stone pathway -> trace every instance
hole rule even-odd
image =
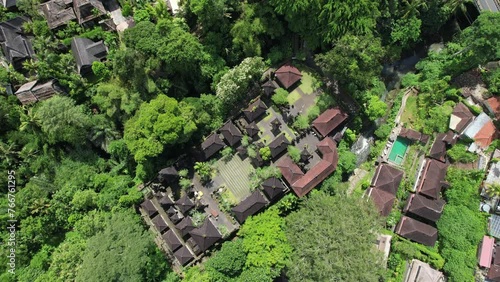
[[[361,181],[368,173],[368,171],[358,168],[357,167],[354,171],[353,175],[349,178],[349,187],[347,191],[347,195],[351,195],[355,189],[359,181]]]

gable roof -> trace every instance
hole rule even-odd
[[[474,117],[474,116],[467,106],[460,102],[454,108],[452,113],[450,117],[449,128],[454,131],[458,133],[461,133],[472,121]]]
[[[437,134],[436,138],[430,150],[429,157],[439,161],[444,162],[446,161],[446,157],[447,145],[456,143],[455,142],[454,136],[453,132],[449,131],[448,133],[441,133]]]
[[[193,202],[190,199],[186,193],[185,195],[175,202],[175,203],[181,212],[184,214],[195,206]]]
[[[104,15],[106,11],[101,1],[95,0],[73,0],[73,4],[75,13],[79,24],[82,24],[89,21]]]
[[[438,234],[437,233],[437,229],[431,226],[413,219],[407,216],[403,216],[400,221],[396,228],[395,232],[403,237],[422,244],[428,246],[434,246],[437,239]]]
[[[50,29],[54,29],[61,26],[66,24],[72,20],[76,19],[76,15],[73,8],[71,4],[72,4],[73,0],[52,0],[41,4],[40,3],[40,7],[42,11]]]
[[[160,233],[162,233],[169,228],[168,227],[168,226],[163,218],[158,214],[157,216],[152,219],[152,221],[155,226]]]
[[[490,120],[481,128],[475,136],[474,139],[475,143],[480,147],[484,149],[488,147],[496,137],[497,133],[497,130],[495,126],[491,120]]]
[[[286,138],[285,134],[281,134],[273,140],[269,145],[270,151],[271,149],[271,154],[272,158],[274,158],[286,150],[289,144],[290,145],[291,144],[289,140]]]
[[[158,173],[158,177],[157,177],[160,182],[168,182],[179,179],[178,178],[178,173],[177,169],[173,166],[169,166],[160,170]]]
[[[7,61],[11,64],[13,64],[16,69],[18,69],[22,66],[16,62],[31,58],[35,55],[31,42],[26,35],[24,33],[22,28],[24,23],[29,22],[29,18],[22,16],[17,17],[0,23],[0,43],[3,52]]]
[[[389,215],[391,211],[396,197],[393,194],[381,189],[371,187],[367,191],[367,195],[372,199],[380,214],[385,217]]]
[[[194,258],[193,255],[186,246],[183,246],[174,253],[174,255],[181,265],[185,265]]]
[[[191,230],[195,229],[191,217],[187,216],[188,217],[184,217],[180,222],[176,224],[176,228],[180,231],[181,235],[184,236],[188,234]]]
[[[322,160],[317,163],[317,164],[304,174],[296,164],[287,156],[281,159],[277,164],[277,166],[280,170],[283,176],[291,186],[295,193],[300,197],[305,195],[324,180],[327,177],[336,169],[338,161],[338,156],[336,144],[331,138],[325,138],[317,144],[317,148],[322,156]]]
[[[341,109],[337,107],[335,108],[329,109],[324,112],[314,120],[312,124],[315,129],[324,137],[326,136],[334,130],[343,122],[347,119],[348,115],[341,110]]]
[[[286,89],[290,88],[290,87],[296,83],[301,80],[302,75],[300,71],[295,67],[291,65],[287,64],[285,64],[278,69],[276,70],[275,75],[276,78],[281,85]]]
[[[478,262],[479,266],[485,268],[489,268],[491,265],[493,254],[494,245],[495,241],[494,238],[484,235],[481,243],[478,249]]]
[[[404,172],[389,165],[382,162],[377,168],[373,178],[372,179],[371,186],[385,191],[391,194],[396,195],[398,188],[403,177]]]
[[[238,222],[243,223],[247,217],[255,214],[263,208],[268,204],[267,200],[264,198],[257,188],[250,196],[246,198],[237,205],[232,210]]]
[[[27,83],[22,85],[15,93],[16,96],[23,105],[24,105],[44,100],[48,99],[59,93],[63,93],[57,84],[57,80],[53,79],[46,82],[42,83],[37,80],[33,81]]]
[[[257,99],[257,100],[250,104],[247,108],[243,110],[243,112],[246,118],[249,122],[255,121],[258,118],[263,114],[265,113],[268,108],[261,99]]]
[[[175,251],[182,246],[182,244],[178,238],[173,230],[168,230],[167,232],[162,235],[162,237],[166,243],[172,251]]]
[[[166,210],[174,204],[172,200],[166,195],[163,195],[158,201],[163,209]]]
[[[276,82],[275,82],[271,80],[267,80],[266,82],[262,84],[262,87],[265,93],[268,95],[272,93],[279,87]]]
[[[240,131],[234,124],[231,120],[228,120],[223,126],[220,130],[225,139],[229,144],[231,146],[235,145],[237,143],[242,139],[242,135]]]
[[[445,203],[445,201],[441,199],[436,200],[432,200],[420,195],[416,194],[411,194],[407,201],[404,211],[421,217],[431,221],[436,222],[441,216]]]
[[[156,208],[153,204],[151,200],[147,199],[142,203],[140,204],[141,208],[145,211],[147,215],[151,218],[156,215],[158,214],[158,212]]]
[[[201,251],[205,251],[218,241],[218,240],[222,238],[221,234],[209,219],[210,218],[206,218],[202,226],[198,228],[192,229],[189,233],[193,239],[199,247]]]
[[[407,272],[404,282],[445,282],[445,276],[440,271],[433,269],[430,265],[419,260],[413,259]]]
[[[500,96],[493,96],[491,97],[485,101],[485,103],[489,111],[494,115],[496,119],[500,119]]]
[[[97,42],[93,42],[92,40],[85,38],[72,38],[71,45],[72,52],[76,62],[78,73],[81,74],[91,71],[91,67],[93,62],[102,60],[106,58],[107,54],[107,48],[102,40]]]
[[[252,137],[259,133],[260,130],[259,129],[255,122],[250,122],[252,123],[247,124],[245,128],[246,131],[249,136]]]
[[[264,192],[268,198],[272,201],[280,198],[285,193],[286,189],[284,185],[281,181],[280,179],[273,177],[270,178],[265,180],[261,185],[263,188]]]
[[[207,138],[201,145],[205,158],[208,159],[224,147],[225,145],[221,138],[220,137],[217,133],[212,133],[212,134],[207,137]]]
[[[449,185],[445,180],[446,173],[447,171],[448,163],[444,163],[436,160],[427,158],[426,163],[421,174],[420,182],[417,188],[417,192],[433,199],[438,199],[442,187]]]

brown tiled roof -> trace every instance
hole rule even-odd
[[[329,109],[324,112],[313,121],[312,125],[322,136],[326,136],[334,130],[343,122],[347,119],[348,115],[339,108],[332,108],[334,109]]]
[[[396,197],[392,194],[384,190],[383,190],[376,188],[368,188],[367,193],[373,201],[379,212],[382,216],[387,216],[389,215],[391,211]]]
[[[188,234],[189,232],[195,228],[192,221],[191,217],[187,216],[188,217],[184,217],[177,225],[176,223],[176,227],[180,232],[183,237],[184,236]]]
[[[304,174],[300,168],[296,165],[290,157],[286,156],[285,156],[279,160],[276,164],[276,165],[280,170],[282,174],[282,175],[290,185],[294,183],[304,175]]]
[[[240,131],[234,124],[231,120],[228,120],[223,126],[220,130],[220,131],[230,146],[232,146],[239,142],[242,138],[242,135]]]
[[[249,107],[244,110],[243,111],[244,114],[248,121],[250,122],[254,121],[267,111],[267,106],[259,99],[249,105]]]
[[[175,251],[182,246],[182,244],[175,234],[173,230],[168,230],[167,232],[162,235],[162,237],[166,243],[172,251]]]
[[[396,195],[398,188],[403,177],[404,172],[391,166],[387,164],[380,164],[377,168],[374,176],[372,180],[371,186],[385,191],[394,195]]]
[[[168,226],[164,220],[161,216],[162,215],[158,215],[152,219],[152,221],[158,231],[161,233],[165,232],[168,228]]]
[[[201,145],[205,158],[208,159],[224,147],[225,145],[217,133],[212,133]]]
[[[403,128],[402,128],[400,132],[399,136],[406,138],[413,141],[420,141],[421,135],[423,135],[419,132],[411,129]]]
[[[325,138],[317,144],[317,148],[322,156],[322,160],[313,167],[305,174],[301,175],[298,173],[293,173],[298,171],[302,172],[300,169],[288,156],[282,159],[280,163],[277,165],[280,169],[283,175],[299,198],[305,195],[319,184],[336,169],[338,161],[338,156],[336,144],[331,138]]]
[[[488,271],[487,275],[488,281],[496,282],[500,282],[500,265],[494,265],[496,264],[492,265]]]
[[[445,203],[445,201],[441,199],[437,200],[432,200],[420,195],[416,194],[411,194],[407,201],[404,211],[421,217],[431,221],[436,222],[441,216]]]
[[[281,181],[280,179],[273,177],[264,181],[261,185],[263,188],[264,192],[266,195],[271,201],[279,199],[280,197],[284,195],[286,189],[284,185]]]
[[[255,214],[263,208],[268,204],[267,200],[263,197],[260,191],[256,189],[250,196],[246,198],[237,205],[232,210],[238,222],[243,223],[247,217]]]
[[[290,87],[296,83],[301,80],[302,75],[300,71],[295,67],[291,65],[286,64],[281,67],[275,72],[275,76],[279,83],[286,89],[290,88]]]
[[[413,219],[406,216],[403,216],[400,221],[396,228],[395,232],[401,236],[424,245],[430,246],[434,246],[438,236],[437,229],[431,226],[418,221]]]
[[[439,134],[438,134],[430,150],[429,157],[438,160],[442,162],[445,162],[446,152],[446,147],[447,143],[443,140],[446,135],[447,134],[441,133]]]
[[[417,188],[417,192],[433,199],[438,199],[441,191],[441,187],[449,185],[445,181],[446,172],[447,170],[448,164],[432,159],[427,158],[425,166],[421,176],[420,182]]]
[[[249,136],[252,137],[259,133],[259,129],[255,122],[250,122],[245,128],[246,131]]]
[[[202,251],[205,251],[218,241],[222,237],[220,233],[210,220],[206,218],[202,226],[198,228],[192,229],[189,233],[193,239]]]
[[[492,96],[492,97],[486,100],[487,105],[490,110],[494,115],[496,119],[500,119],[500,96]]]
[[[191,261],[194,258],[193,255],[186,246],[184,246],[182,247],[174,253],[174,255],[181,265],[185,265]]]
[[[189,198],[187,194],[185,194],[185,195],[175,202],[175,203],[181,212],[184,214],[195,206],[194,204]]]
[[[158,214],[158,212],[156,208],[153,204],[151,200],[148,199],[141,203],[141,207],[148,215],[151,218],[156,215]]]
[[[450,129],[456,132],[461,133],[473,119],[475,117],[474,116],[467,106],[460,102],[455,107],[450,117],[450,121],[449,125]]]
[[[285,134],[281,134],[272,141],[269,145],[270,151],[271,149],[271,154],[272,158],[274,158],[279,155],[286,150],[289,145],[291,144],[289,140],[286,138]]]

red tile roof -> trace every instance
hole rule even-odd
[[[367,191],[367,195],[371,198],[382,216],[388,216],[391,212],[396,196],[386,191],[376,188],[369,188]]]
[[[339,126],[343,122],[347,119],[348,115],[339,108],[332,108],[334,109],[329,109],[324,112],[313,121],[312,125],[322,136],[326,136]]]
[[[489,120],[477,133],[474,137],[475,143],[479,146],[483,148],[487,148],[497,136],[497,130],[495,126],[491,120]]]
[[[331,138],[325,138],[317,144],[317,148],[322,155],[322,160],[313,167],[305,174],[303,174],[299,167],[287,156],[282,159],[277,165],[280,169],[284,177],[298,196],[301,197],[305,195],[324,180],[328,176],[335,171],[338,161],[338,156],[336,144]]]
[[[275,75],[280,84],[286,89],[290,88],[291,86],[301,80],[302,75],[300,71],[295,67],[291,65],[284,65],[277,70],[276,69]]]
[[[494,96],[486,100],[487,105],[490,110],[495,116],[496,119],[500,119],[500,96]]]
[[[493,256],[493,251],[495,239],[491,237],[485,235],[478,250],[478,254],[479,266],[482,267],[486,268],[490,268]]]

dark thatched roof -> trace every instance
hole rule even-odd
[[[238,222],[243,223],[247,217],[255,214],[263,208],[268,204],[267,200],[263,197],[259,190],[256,189],[250,196],[246,198],[237,205],[232,210]]]
[[[394,195],[396,195],[398,188],[403,177],[404,172],[391,166],[387,164],[381,164],[378,166],[372,181],[371,186],[385,191]]]
[[[42,11],[50,29],[54,29],[64,25],[68,23],[72,20],[76,19],[76,15],[72,6],[73,0],[52,0],[41,4],[40,7]]]
[[[324,137],[331,133],[333,131],[341,124],[347,119],[348,115],[339,108],[332,108],[334,109],[329,109],[324,112],[314,120],[312,124],[316,131],[320,133]]]
[[[220,131],[229,145],[232,146],[236,144],[242,139],[242,135],[240,131],[234,124],[231,120],[228,120],[223,126],[220,130]]]
[[[243,110],[243,112],[246,118],[249,122],[253,122],[263,114],[267,111],[267,106],[259,99],[249,105],[249,107]]]
[[[153,204],[151,200],[148,199],[141,203],[141,208],[145,211],[147,215],[151,218],[156,215],[158,214],[158,212],[156,208]]]
[[[271,149],[271,154],[272,158],[275,158],[276,157],[286,150],[289,145],[291,145],[290,141],[286,138],[285,134],[281,134],[272,141],[269,145],[270,151]]]
[[[71,42],[71,46],[72,52],[76,62],[78,73],[82,75],[89,73],[93,70],[91,68],[93,62],[105,60],[108,51],[103,41],[93,42],[92,40],[85,38],[78,38],[74,37]]]
[[[175,202],[180,211],[184,214],[195,206],[193,202],[189,199],[188,195],[187,194],[185,195]]]
[[[195,257],[193,255],[186,246],[183,246],[174,253],[174,255],[181,265],[185,266],[188,263]]]
[[[367,190],[367,193],[372,200],[379,211],[380,214],[385,217],[389,215],[391,211],[396,197],[392,194],[384,190],[372,187]]]
[[[189,233],[193,239],[199,247],[201,251],[205,251],[213,245],[222,238],[221,234],[209,219],[208,217],[204,222],[202,226],[198,228],[196,228],[189,232]]]
[[[264,192],[268,198],[272,201],[276,200],[282,197],[285,193],[286,189],[284,185],[280,179],[273,177],[264,181],[261,185],[263,188]]]
[[[180,232],[183,237],[184,236],[188,234],[191,230],[195,229],[191,217],[187,216],[178,223],[177,222],[176,227]]]
[[[22,62],[26,60],[34,57],[35,53],[29,38],[24,34],[23,29],[23,24],[30,21],[27,17],[21,16],[0,23],[0,44],[2,48],[3,53],[8,63],[12,64],[15,69],[22,69]]]
[[[445,180],[446,173],[447,171],[448,163],[444,163],[436,160],[427,158],[425,166],[420,178],[420,182],[417,188],[417,192],[424,195],[434,199],[438,199],[441,191],[442,187],[446,187],[449,185]]]
[[[302,75],[300,71],[295,67],[291,65],[287,64],[283,65],[283,66],[276,70],[275,75],[276,78],[281,85],[286,89],[290,88],[293,85],[301,80]]]
[[[397,226],[395,232],[403,237],[422,244],[428,246],[434,246],[438,236],[437,229],[431,226],[413,219],[406,216],[403,216]]]
[[[273,93],[279,87],[276,82],[271,80],[267,80],[266,82],[262,84],[262,87],[266,95],[269,95]]]
[[[176,251],[178,249],[182,246],[182,244],[178,238],[173,230],[168,230],[167,232],[162,235],[162,237],[172,251]]]
[[[167,195],[162,195],[158,200],[158,201],[164,210],[168,210],[174,203]]]
[[[416,194],[411,194],[407,201],[404,211],[421,217],[433,222],[436,222],[441,216],[445,203],[445,201],[441,199],[437,200],[432,200],[427,198],[427,197]]]
[[[224,147],[225,145],[221,138],[220,137],[217,133],[212,133],[201,145],[205,158],[208,159]]]
[[[168,228],[168,226],[165,221],[161,216],[162,215],[158,215],[152,219],[152,221],[156,228],[160,233],[164,233]]]
[[[246,131],[249,136],[252,137],[259,133],[260,130],[259,129],[255,122],[250,122],[245,128]]]

